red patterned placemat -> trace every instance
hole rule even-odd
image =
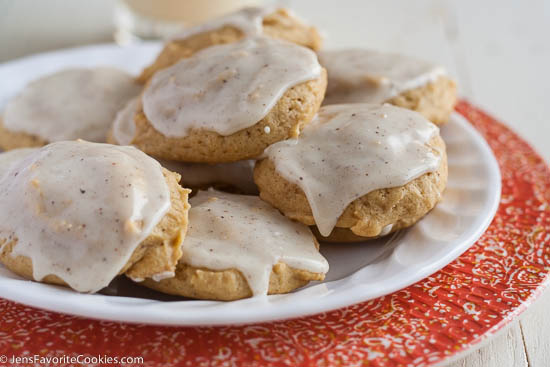
[[[31,358],[41,364],[74,366],[78,364],[68,358],[103,366],[122,364],[109,362],[107,358],[139,357],[144,360],[125,361],[128,366],[352,366],[429,366],[457,354],[493,334],[525,309],[547,285],[550,266],[550,170],[530,146],[505,126],[463,100],[456,108],[486,137],[499,163],[502,176],[502,198],[496,217],[484,235],[472,247],[456,260],[437,273],[405,289],[387,296],[338,310],[314,316],[280,322],[243,326],[213,327],[160,327],[98,321],[44,311],[0,299],[0,366],[10,366],[12,356],[29,358],[19,366],[33,365]],[[46,358],[57,358],[50,362]]]

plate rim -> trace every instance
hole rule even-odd
[[[201,316],[200,318],[188,317],[180,318],[166,317],[163,312],[155,312],[155,320],[148,319],[144,320],[139,317],[140,313],[151,311],[144,309],[159,301],[153,300],[145,300],[132,297],[112,297],[99,295],[107,305],[110,298],[115,298],[121,301],[129,301],[140,305],[145,311],[128,310],[129,303],[114,306],[127,308],[122,312],[113,312],[112,308],[95,309],[92,316],[87,307],[81,307],[85,300],[74,300],[75,297],[81,298],[83,294],[66,292],[66,288],[24,280],[15,280],[21,282],[28,282],[28,290],[22,291],[16,286],[17,292],[13,292],[13,285],[5,284],[15,279],[0,279],[0,292],[5,294],[10,290],[8,299],[45,310],[101,320],[157,325],[189,326],[240,325],[292,319],[310,316],[334,310],[390,294],[400,289],[405,288],[438,271],[457,258],[479,239],[490,224],[498,208],[501,189],[501,180],[499,167],[493,152],[481,134],[460,114],[453,111],[453,115],[460,123],[483,151],[484,156],[489,158],[488,163],[491,167],[489,181],[497,183],[490,200],[490,214],[484,218],[481,226],[469,236],[468,241],[469,245],[461,247],[442,256],[431,270],[418,273],[404,284],[371,297],[366,298],[361,296],[361,290],[367,288],[367,284],[357,285],[347,290],[339,297],[325,297],[323,302],[319,302],[315,308],[311,309],[311,303],[306,307],[297,305],[283,315],[272,315],[266,311],[254,313],[254,317],[247,315],[236,313],[226,307],[222,316],[216,315]],[[55,56],[69,51],[74,52],[104,49],[120,48],[112,44],[99,44],[48,52],[1,64],[0,69],[7,64],[11,65],[28,59],[39,59],[44,56]],[[42,297],[34,295],[34,287],[51,287],[55,301],[44,306]],[[219,301],[208,301],[194,300],[192,301],[177,301],[172,303],[191,302],[198,307],[206,307],[215,304]],[[246,307],[247,300],[234,301]],[[285,297],[283,295],[269,297]],[[233,320],[228,323],[227,319]]]

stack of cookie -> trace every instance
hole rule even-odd
[[[446,150],[437,125],[445,124],[456,102],[456,86],[441,67],[403,56],[366,50],[320,51],[321,41],[317,30],[285,9],[247,8],[188,30],[167,43],[155,61],[135,80],[121,71],[107,68],[65,70],[32,82],[6,106],[0,126],[0,146],[7,150],[24,147],[0,155],[0,260],[10,269],[25,278],[68,286],[80,292],[96,292],[121,273],[143,285],[165,293],[200,299],[233,300],[253,296],[289,292],[314,280],[323,280],[329,265],[319,252],[319,242],[367,241],[415,224],[439,202],[447,182]]]

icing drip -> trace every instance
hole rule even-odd
[[[209,190],[200,192],[191,199],[191,209],[189,213],[189,230],[183,245],[183,256],[180,260],[192,266],[216,270],[238,269],[246,279],[254,295],[267,295],[270,275],[274,265],[281,261],[291,267],[317,273],[327,273],[329,264],[316,248],[314,237],[308,227],[289,220],[272,207],[255,196],[236,195]]]
[[[134,119],[139,100],[139,97],[137,97],[129,101],[128,101],[124,108],[117,113],[115,120],[113,124],[113,136],[118,145],[130,145],[134,137],[136,128],[135,126]]]

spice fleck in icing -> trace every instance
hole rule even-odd
[[[103,142],[116,114],[124,105],[130,99],[137,95],[141,88],[134,80],[132,76],[123,71],[108,67],[99,67],[91,69],[66,69],[38,79],[28,84],[22,91],[7,104],[4,115],[4,126],[10,130],[35,135],[49,142],[80,139],[99,142]]]
[[[245,39],[236,43],[210,47],[182,60],[176,64],[155,74],[149,86],[145,89],[142,99],[144,113],[155,129],[168,137],[184,137],[192,129],[204,129],[226,136],[251,126],[264,118],[285,92],[293,86],[319,77],[322,69],[314,52],[306,48],[286,42],[262,37]]]
[[[26,256],[32,260],[34,280],[40,280],[47,275],[56,275],[77,291],[94,292],[108,285],[124,266],[136,248],[151,232],[170,208],[170,193],[159,163],[133,147],[125,147],[79,141],[53,143],[37,150],[11,167],[0,179],[0,238],[17,241],[11,256]]]
[[[255,296],[268,294],[269,280],[273,266],[279,262],[285,263],[291,267],[316,273],[327,273],[328,263],[318,250],[313,235],[307,226],[289,220],[268,204],[264,202],[256,196],[236,195],[211,190],[200,192],[190,200],[192,208],[189,213],[189,227],[183,247],[183,257],[179,260],[193,266],[216,270],[237,269],[242,273]]]
[[[360,49],[344,49],[346,50],[319,51],[319,62],[328,70],[328,83],[326,97],[324,101],[325,105],[341,103],[382,103],[404,92],[427,84],[434,81],[439,77],[447,73],[443,68],[424,61],[398,54],[380,52],[372,50]]]
[[[347,206],[356,199],[378,189],[402,186],[412,180],[428,172],[434,171],[440,166],[441,155],[426,144],[439,133],[439,128],[417,113],[409,110],[389,105],[348,104],[323,106],[317,116],[302,132],[299,138],[282,141],[269,146],[263,155],[274,162],[277,171],[287,180],[299,186],[304,192],[309,202],[315,221],[320,233],[325,236],[329,235]]]

